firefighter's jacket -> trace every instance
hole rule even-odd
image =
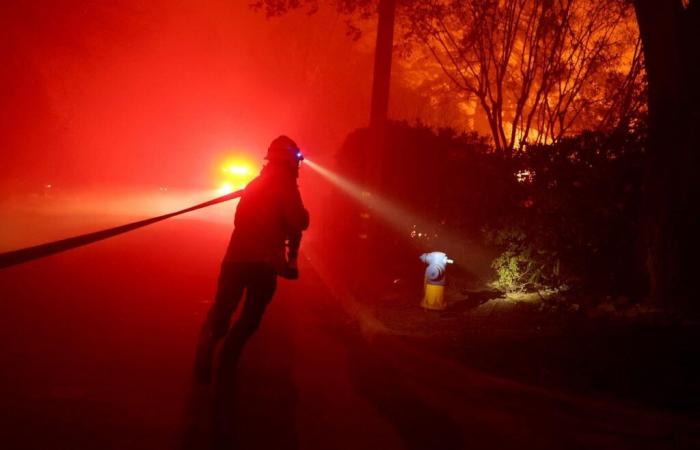
[[[234,228],[224,261],[247,262],[264,262],[269,264],[281,273],[286,265],[285,248],[285,241],[299,236],[309,225],[309,215],[302,202],[295,175],[285,168],[267,165],[259,176],[247,185],[237,207],[234,222]]]

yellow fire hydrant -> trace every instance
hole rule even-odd
[[[446,305],[444,298],[445,278],[445,269],[447,264],[453,263],[453,260],[449,259],[445,253],[441,252],[424,253],[420,257],[421,261],[428,264],[425,272],[424,283],[424,296],[421,305],[424,309],[439,310],[445,309]]]

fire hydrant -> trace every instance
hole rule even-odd
[[[424,309],[439,310],[445,309],[446,305],[444,299],[445,277],[445,269],[447,264],[453,263],[453,260],[449,259],[445,253],[441,252],[431,252],[420,255],[420,260],[428,265],[425,272],[424,283],[424,296],[421,305]]]

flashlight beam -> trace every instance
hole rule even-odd
[[[477,242],[468,240],[460,233],[434,221],[426,220],[404,208],[380,196],[369,193],[361,184],[340,175],[308,159],[305,163],[323,178],[360,203],[366,205],[377,218],[387,223],[393,228],[408,235],[412,225],[425,230],[433,230],[440,229],[439,235],[433,245],[447,249],[449,254],[459,254],[464,255],[464,251],[468,251],[471,256],[466,258],[461,258],[455,265],[467,268],[472,267],[477,259],[483,259],[489,253]],[[451,259],[448,263],[455,263]]]
[[[407,229],[407,223],[428,225],[419,219],[413,214],[406,210],[378,196],[373,194],[361,185],[350,180],[327,169],[312,161],[307,159],[306,164],[324,178],[336,186],[356,200],[364,204],[379,217],[394,226],[400,229]]]

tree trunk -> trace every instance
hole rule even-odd
[[[373,218],[375,213],[372,209],[372,195],[377,195],[381,189],[382,179],[382,167],[385,163],[383,150],[385,146],[390,88],[396,0],[379,0],[378,9],[378,21],[374,65],[368,142],[365,154],[364,169],[365,199],[362,212],[359,235],[363,244],[358,247],[362,260],[369,258],[372,251],[370,242],[377,237],[378,225]]]
[[[635,0],[634,5],[643,44],[649,87],[649,117],[648,168],[645,193],[644,233],[650,297],[653,301],[685,311],[699,311],[698,302],[693,300],[694,259],[698,257],[700,227],[697,179],[700,175],[698,161],[698,128],[700,124],[698,110],[700,94],[698,65],[700,61],[698,48],[700,24],[697,1],[692,1],[686,9],[680,0]]]
[[[378,23],[374,65],[372,92],[370,116],[370,124],[371,142],[366,162],[367,166],[366,177],[369,185],[377,185],[381,179],[382,167],[384,163],[382,150],[385,144],[385,134],[388,116],[391,73],[396,0],[380,0],[378,7]]]
[[[374,65],[370,120],[370,127],[384,126],[388,117],[388,108],[392,59],[396,0],[380,0],[378,7],[378,25]]]

